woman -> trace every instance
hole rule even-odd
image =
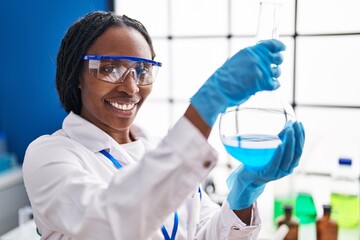
[[[272,79],[280,75],[279,69],[269,67],[282,62],[280,51],[284,50],[282,43],[275,41],[264,42],[254,47],[241,51],[216,71],[194,96],[185,114],[156,148],[144,139],[136,135],[130,130],[137,113],[150,93],[157,69],[162,65],[154,60],[155,54],[150,37],[141,23],[125,16],[117,16],[109,12],[93,12],[73,24],[62,41],[58,55],[56,81],[59,97],[68,115],[64,120],[62,128],[53,134],[39,137],[27,149],[23,167],[24,181],[34,213],[34,219],[43,239],[246,239],[256,239],[260,228],[260,221],[255,203],[267,181],[280,177],[263,170],[258,175],[243,168],[235,177],[237,190],[232,190],[234,197],[229,198],[221,208],[210,200],[198,183],[204,179],[217,161],[217,156],[206,140],[217,115],[229,106],[237,105],[259,90],[278,88],[278,83]],[[289,174],[297,164],[299,156],[294,157],[293,153],[302,149],[303,132],[301,124],[295,123],[284,130],[284,142],[274,162],[283,163],[285,158],[290,159]],[[238,82],[239,77],[244,79],[243,83]]]

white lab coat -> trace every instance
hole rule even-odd
[[[211,201],[203,190],[200,201],[197,184],[203,180],[216,163],[217,155],[197,129],[185,118],[181,118],[171,131],[155,149],[151,149],[149,143],[142,139],[128,145],[120,145],[99,128],[74,113],[70,113],[64,120],[62,128],[53,134],[41,136],[30,144],[26,152],[23,167],[24,183],[33,209],[35,222],[42,233],[42,239],[110,240],[114,239],[121,240],[164,239],[160,229],[163,224],[171,237],[174,220],[173,210],[178,210],[179,224],[176,239],[196,239],[206,239],[210,240],[241,239],[257,239],[260,227],[260,221],[256,207],[253,208],[252,226],[247,226],[238,219],[225,201],[222,208]],[[98,152],[104,149],[108,150],[124,166],[120,169],[116,169],[110,160]]]

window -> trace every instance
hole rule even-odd
[[[360,16],[357,11],[360,7],[359,0],[283,0],[280,23],[280,39],[287,45],[280,80],[282,87],[278,90],[278,94],[293,105],[298,118],[304,124],[306,131],[306,142],[303,155],[298,170],[324,175],[329,175],[337,163],[337,159],[344,156],[352,158],[356,169],[360,174],[360,83],[358,71],[360,67]],[[156,50],[158,55],[157,60],[164,62],[151,97],[140,114],[145,114],[146,118],[139,117],[137,123],[157,137],[162,137],[183,113],[187,106],[188,100],[208,77],[230,56],[240,49],[255,43],[255,35],[259,10],[259,1],[246,0],[116,0],[115,9],[120,15],[124,13],[143,22],[153,37]],[[225,178],[228,173],[227,164],[237,164],[229,160],[218,135],[218,129],[216,124],[208,141],[219,151],[220,161],[213,174],[219,185],[217,189],[220,194],[226,191]]]

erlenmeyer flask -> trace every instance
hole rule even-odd
[[[279,37],[279,33],[280,15],[280,11],[282,4],[283,3],[279,0],[260,0],[260,4],[258,20],[256,36],[256,41],[258,42],[262,40],[271,39],[278,39]]]
[[[278,97],[272,91],[260,91],[251,97],[244,103],[236,107],[230,108],[220,116],[220,136],[225,148],[230,155],[244,164],[248,166],[259,167],[266,165],[272,158],[278,146],[281,142],[278,136],[288,121],[296,119],[294,111],[290,104]],[[278,36],[279,14],[281,2],[277,0],[265,0],[260,2],[260,10],[257,35],[257,41],[279,37]]]
[[[263,94],[251,99],[239,106],[227,109],[227,111],[220,116],[220,136],[225,148],[230,155],[244,164],[248,166],[259,167],[266,165],[271,159],[281,141],[278,136],[283,129],[286,123],[291,120],[294,121],[296,118],[292,107],[288,104],[279,100],[275,95],[269,95]]]

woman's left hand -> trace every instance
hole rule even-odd
[[[279,179],[292,173],[295,167],[297,167],[302,153],[305,139],[305,132],[302,123],[296,122],[289,122],[279,135],[282,142],[278,147],[271,161],[263,167],[259,168],[245,166],[241,166],[233,172],[232,172],[227,181],[230,192],[227,199],[230,205],[231,209],[236,210],[247,208],[258,198],[263,191],[266,184],[271,181]]]

